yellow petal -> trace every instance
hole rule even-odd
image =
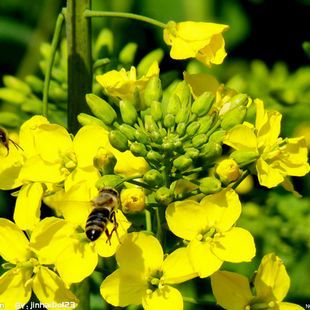
[[[151,273],[160,269],[163,261],[163,251],[161,246],[158,240],[154,237],[146,234],[142,232],[135,232],[129,234],[122,239],[118,249],[116,253],[116,259],[120,267],[124,270],[128,271],[133,270],[147,274],[151,274]]]
[[[75,232],[75,227],[66,221],[55,217],[48,217],[43,220],[37,225],[32,233],[30,241],[30,246],[33,251],[36,252],[41,264],[54,264],[59,256],[62,252],[71,242],[70,236],[72,236]]]
[[[114,306],[120,307],[124,307],[130,305],[138,305],[142,303],[142,298],[145,294],[148,286],[146,280],[142,277],[137,274],[128,272],[124,272],[119,269],[111,274],[105,278],[100,287],[100,292],[104,299],[110,304]]]
[[[15,264],[21,262],[27,261],[31,254],[28,248],[28,244],[29,244],[28,240],[23,232],[19,229],[17,225],[10,221],[4,218],[0,218],[0,254],[3,258],[3,259],[7,261]]]
[[[234,127],[226,134],[226,135],[223,141],[224,144],[228,145],[237,150],[241,150],[256,151],[257,149],[257,139],[254,133],[254,129],[249,127],[245,125],[238,125]]]
[[[282,302],[278,304],[278,309],[281,310],[303,310],[304,308],[296,304],[284,302]]]
[[[72,238],[71,241],[58,257],[55,264],[57,270],[61,278],[68,284],[81,282],[84,279],[92,274],[98,262],[98,255],[95,250],[93,244],[77,239]]]
[[[77,306],[78,300],[74,294],[68,289],[62,279],[49,269],[43,266],[41,266],[33,278],[33,290],[40,302],[46,304],[51,304],[46,308],[51,309],[55,308],[64,310],[70,308],[74,308]],[[63,307],[61,306],[63,302]]]
[[[189,259],[188,248],[179,248],[173,252],[166,257],[163,263],[162,268],[163,274],[162,278],[166,284],[172,284],[181,283],[191,279],[197,277],[198,275],[194,270],[193,266]]]
[[[223,261],[213,254],[210,248],[210,244],[206,242],[201,242],[197,240],[192,240],[188,246],[189,255],[191,263],[193,264],[194,270],[198,273],[201,278],[208,277],[219,269],[222,265]]]
[[[211,276],[211,282],[212,290],[218,304],[225,309],[236,310],[245,309],[245,306],[248,305],[253,297],[250,287],[248,279],[245,277],[236,273],[225,271],[218,271]]]
[[[215,194],[209,195],[203,198],[200,203],[203,208],[207,214],[207,218],[208,226],[216,228],[217,232],[225,231],[231,228],[233,224],[237,221],[241,213],[241,204],[238,195],[233,189],[227,189]]]
[[[255,255],[256,250],[254,240],[251,234],[247,230],[237,227],[235,227],[230,230],[222,234],[218,237],[214,236],[214,241],[212,244],[212,250],[214,254],[222,260],[236,263],[243,262],[249,262]]]
[[[271,253],[264,256],[255,277],[254,283],[256,290],[257,297],[267,301],[271,300],[282,301],[286,295],[289,289],[290,283],[290,279],[287,273],[284,265],[280,258]]]
[[[59,125],[55,124],[42,124],[36,133],[35,142],[35,146],[41,158],[49,163],[53,163],[58,162],[61,156],[72,151],[73,144],[72,143],[71,137],[65,128]]]
[[[193,240],[200,233],[208,228],[208,215],[205,209],[202,205],[195,201],[191,200],[186,200],[175,202],[169,205],[166,210],[166,219],[170,230],[177,236],[186,240]]]
[[[126,218],[120,210],[116,210],[116,221],[118,226],[117,229],[117,233],[113,232],[111,239],[110,237],[110,242],[108,242],[107,237],[105,233],[103,233],[101,237],[97,240],[95,242],[96,249],[98,254],[103,257],[109,257],[115,254],[116,250],[120,243],[120,241],[125,234],[127,234],[127,231],[131,224]],[[115,228],[113,223],[109,223],[107,227],[107,228],[110,234],[112,232],[113,228]]]
[[[38,224],[40,220],[40,213],[41,201],[43,194],[43,188],[41,183],[31,183],[24,186],[20,190],[16,202],[14,213],[14,220],[17,225],[23,230],[33,230],[36,224]]]
[[[278,185],[284,181],[284,178],[282,174],[280,169],[275,169],[260,157],[257,161],[256,163],[256,167],[258,178],[260,185],[270,188],[274,187]]]
[[[176,289],[170,286],[166,285],[165,286],[159,289],[157,289],[153,292],[151,294],[147,294],[143,296],[142,304],[144,309],[147,310],[159,310],[157,309],[168,310],[172,309],[175,310],[182,310],[183,308],[183,299],[181,293]]]
[[[26,285],[26,282],[31,279],[32,271],[29,269],[16,267],[4,273],[0,278],[0,303],[5,305],[5,309],[19,309],[30,300],[32,289],[31,285]]]

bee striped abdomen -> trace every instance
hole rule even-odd
[[[106,229],[108,222],[109,222],[110,212],[109,208],[103,207],[98,207],[93,209],[91,213],[90,213],[86,222],[86,224],[85,231],[88,238],[92,241],[93,241],[97,240]]]

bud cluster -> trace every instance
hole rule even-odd
[[[164,91],[162,90],[161,81],[158,76],[152,76],[143,90],[131,100],[111,98],[106,100],[94,94],[86,94],[86,101],[94,116],[80,113],[79,120],[88,118],[88,123],[100,123],[109,130],[109,139],[112,146],[122,152],[129,150],[133,155],[145,158],[151,168],[144,176],[143,181],[149,185],[158,189],[157,200],[164,201],[167,205],[171,200],[171,195],[166,193],[171,190],[167,187],[175,181],[185,178],[188,180],[201,179],[201,192],[206,193],[216,192],[221,189],[221,184],[227,185],[227,180],[219,180],[214,177],[207,177],[209,168],[212,168],[222,155],[222,142],[226,131],[238,124],[242,123],[246,115],[247,107],[250,100],[246,95],[228,91],[224,88],[220,88],[217,96],[210,92],[206,91],[196,98],[192,97],[190,86],[186,81],[175,82]],[[139,100],[143,100],[144,109],[142,111]]]

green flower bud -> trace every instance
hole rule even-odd
[[[243,167],[250,164],[255,161],[256,161],[259,156],[259,154],[258,153],[254,151],[238,150],[236,151],[235,151],[230,154],[230,158],[234,159],[240,167]]]
[[[159,132],[157,131],[151,131],[153,132],[149,132],[151,133],[149,134],[153,142],[161,144],[162,142],[162,138]]]
[[[120,184],[121,182],[122,184],[123,179],[122,177],[118,175],[111,174],[109,175],[105,175],[99,178],[97,182],[96,183],[96,187],[99,191],[100,190],[105,187],[110,187],[114,188]]]
[[[193,122],[187,126],[186,131],[186,133],[190,136],[191,136],[195,135],[198,130],[200,127],[200,123],[197,121],[195,121]]]
[[[152,116],[153,115],[145,115],[144,120],[144,126],[147,131],[150,132],[158,131],[158,127]]]
[[[39,99],[35,98],[31,99],[26,99],[21,106],[22,111],[29,113],[36,114],[40,114],[42,109],[42,103]],[[55,110],[55,106],[50,104],[48,106],[50,110]]]
[[[155,122],[156,121],[160,121],[162,117],[163,113],[162,110],[161,103],[157,101],[152,101],[151,106],[150,104],[151,110],[151,114]]]
[[[139,156],[144,157],[147,155],[147,150],[144,144],[137,142],[135,142],[131,144],[130,149],[131,153],[136,156],[139,157]]]
[[[158,170],[152,169],[148,171],[147,171],[143,177],[143,180],[148,184],[155,187],[157,186],[161,186],[163,183],[163,177],[161,173]]]
[[[188,169],[192,164],[192,159],[186,155],[182,155],[178,157],[173,161],[173,166],[180,171],[184,171]]]
[[[49,94],[49,98],[55,101],[67,101],[68,96],[66,91],[56,82],[52,81],[50,83]]]
[[[164,125],[166,128],[170,128],[174,126],[175,124],[175,116],[172,114],[167,114],[164,118]]]
[[[155,61],[157,61],[157,63],[160,63],[164,55],[164,53],[162,49],[158,48],[150,52],[145,56],[142,59],[137,66],[138,77],[139,76],[145,75],[148,71],[150,67],[154,62]]]
[[[197,133],[200,134],[207,133],[209,130],[212,124],[214,119],[214,115],[208,115],[201,117],[198,121],[200,125],[200,126]]]
[[[236,125],[239,124],[241,124],[244,120],[246,116],[247,110],[247,108],[243,106],[239,106],[241,107],[236,107],[235,109],[231,110],[224,114],[223,118],[221,122],[221,127],[226,130],[230,129]]]
[[[185,150],[186,152],[185,154],[189,157],[193,159],[194,159],[198,158],[199,154],[199,150],[195,148],[191,147],[192,148],[188,148]]]
[[[166,113],[169,114],[176,115],[179,111],[181,108],[181,102],[179,98],[176,94],[172,94],[168,102]]]
[[[181,103],[181,105],[188,108],[190,106],[191,100],[191,92],[189,87],[186,81],[182,81],[178,83],[174,91],[175,94],[179,99]]]
[[[95,167],[99,170],[102,175],[112,174],[114,172],[114,168],[117,162],[117,161],[114,155],[110,152],[103,148],[99,148],[93,160],[94,167]]]
[[[146,133],[140,129],[136,129],[135,133],[135,137],[137,141],[143,144],[145,144],[149,143],[150,139],[148,135],[146,134],[148,133]]]
[[[159,203],[166,206],[173,200],[173,194],[172,190],[166,187],[162,187],[158,189],[155,194],[155,200]]]
[[[132,64],[134,61],[138,45],[137,44],[133,42],[129,42],[123,47],[119,54],[119,59],[121,63],[126,64]]]
[[[86,94],[86,101],[90,109],[94,115],[100,119],[107,125],[111,125],[114,121],[116,119],[117,115],[113,108],[110,105],[110,104],[103,99],[93,94]]]
[[[180,123],[186,123],[188,121],[190,114],[189,108],[184,106],[185,107],[181,107],[181,108],[176,115],[175,120],[175,121],[177,124]]]
[[[44,82],[40,79],[37,77],[33,75],[29,75],[27,76],[26,76],[25,80],[31,88],[35,93],[39,93],[43,92]]]
[[[159,133],[163,139],[165,136],[166,138],[167,132],[165,128],[161,128],[159,129]]]
[[[97,59],[101,57],[106,57],[108,53],[109,54],[112,54],[113,52],[114,38],[112,31],[106,28],[102,29],[97,37],[94,48],[94,51],[95,59]]]
[[[117,128],[129,139],[127,140],[134,141],[136,139],[135,136],[136,129],[127,124],[122,124]]]
[[[0,88],[0,99],[3,99],[1,100],[6,101],[16,105],[18,105],[24,102],[26,98],[26,96],[22,93],[13,89],[7,88]]]
[[[77,117],[78,121],[82,126],[91,125],[96,125],[101,126],[106,128],[106,125],[99,119],[91,115],[84,113],[80,113]]]
[[[150,107],[151,106],[153,101],[158,101],[160,100],[162,95],[162,91],[161,82],[158,76],[153,76],[148,82],[144,90],[144,95],[143,93],[144,99],[144,103],[145,101],[146,106]]]
[[[172,141],[168,140],[162,143],[162,147],[165,152],[169,152],[170,153],[174,151],[175,149],[174,143]]]
[[[7,75],[6,74],[3,78],[3,82],[6,87],[16,90],[26,95],[30,94],[31,93],[31,89],[28,84],[21,80],[13,76]]]
[[[205,92],[197,98],[193,103],[191,109],[192,113],[194,113],[199,116],[202,116],[208,113],[213,103],[215,97],[214,96],[211,92]]]
[[[132,125],[136,122],[137,116],[137,112],[133,104],[127,100],[121,100],[119,104],[120,107],[120,111],[122,118],[124,122],[130,125]]]
[[[226,131],[224,130],[218,130],[216,131],[210,135],[209,140],[210,142],[221,143],[222,143],[223,140],[226,134]]]
[[[243,107],[247,106],[248,102],[248,95],[244,94],[237,94],[231,98],[226,102],[224,104],[219,113],[219,115],[224,115],[237,107]]]
[[[127,138],[121,131],[117,130],[113,130],[109,132],[109,140],[112,146],[122,152],[128,150],[128,140]]]
[[[162,162],[163,158],[161,154],[155,151],[152,150],[148,152],[146,157],[149,162],[154,164],[158,164]]]
[[[183,136],[186,130],[186,123],[182,123],[184,122],[180,123],[177,125],[176,132],[177,132],[179,136]]]
[[[214,142],[210,142],[210,141],[202,147],[199,157],[203,166],[209,165],[213,163],[222,155],[222,148],[220,144]]]
[[[22,121],[16,113],[9,112],[5,111],[1,112],[0,113],[0,124],[5,127],[16,127],[20,126],[20,125]]]
[[[214,193],[215,193],[221,190],[221,183],[217,178],[213,177],[206,177],[200,180],[199,190],[204,194],[207,195]]]
[[[206,134],[199,134],[195,136],[192,139],[192,145],[195,147],[199,147],[206,143],[207,139],[208,138]]]

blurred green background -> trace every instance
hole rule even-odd
[[[126,43],[134,42],[138,45],[133,64],[137,65],[146,54],[159,47],[166,51],[160,65],[162,73],[170,72],[172,77],[182,77],[182,72],[187,69],[190,73],[205,72],[214,74],[218,80],[239,91],[247,93],[254,98],[259,97],[265,100],[267,108],[279,110],[283,115],[282,136],[305,135],[310,146],[310,78],[309,53],[303,47],[303,43],[310,40],[309,33],[310,0],[291,1],[259,0],[93,0],[93,9],[130,12],[142,14],[165,22],[169,20],[182,21],[187,20],[216,22],[230,25],[230,30],[224,34],[228,55],[223,65],[208,69],[194,61],[174,61],[168,57],[168,48],[163,43],[161,30],[137,21],[115,19],[93,19],[93,30],[94,42],[102,29],[106,27],[112,31],[114,44],[109,51],[109,57],[118,61],[119,54]],[[273,251],[284,260],[292,282],[288,300],[304,305],[310,301],[310,281],[309,277],[310,255],[310,178],[293,179],[296,190],[303,195],[303,199],[299,199],[279,188],[271,190],[260,188],[255,183],[253,188],[240,197],[244,203],[244,212],[238,224],[250,230],[255,237],[257,248],[257,256],[253,263],[236,265],[226,264],[224,268],[237,271],[249,276],[257,268],[262,255]],[[23,80],[29,75],[43,77],[44,64],[40,63],[49,46],[42,47],[42,43],[50,42],[57,16],[65,1],[61,0],[0,0],[0,87],[4,87],[2,78],[6,75],[13,75]],[[55,88],[58,92],[53,101],[59,104],[54,108],[54,122],[65,123],[66,80],[62,81],[55,73]],[[26,105],[19,111],[12,107],[10,100],[2,96],[0,91],[0,114],[4,112],[20,113],[11,129],[17,129],[20,123],[35,113],[35,109]],[[184,295],[210,299],[207,279],[181,285]],[[7,192],[0,191],[0,215],[7,217],[12,215],[14,200]],[[94,292],[92,300],[93,309],[101,309],[103,302]],[[188,309],[203,309],[205,307],[186,303]],[[41,94],[38,90],[34,97],[40,105]],[[61,67],[65,61],[63,52],[58,62]],[[0,126],[7,126],[6,122],[0,117]],[[94,277],[93,286],[99,280]]]

